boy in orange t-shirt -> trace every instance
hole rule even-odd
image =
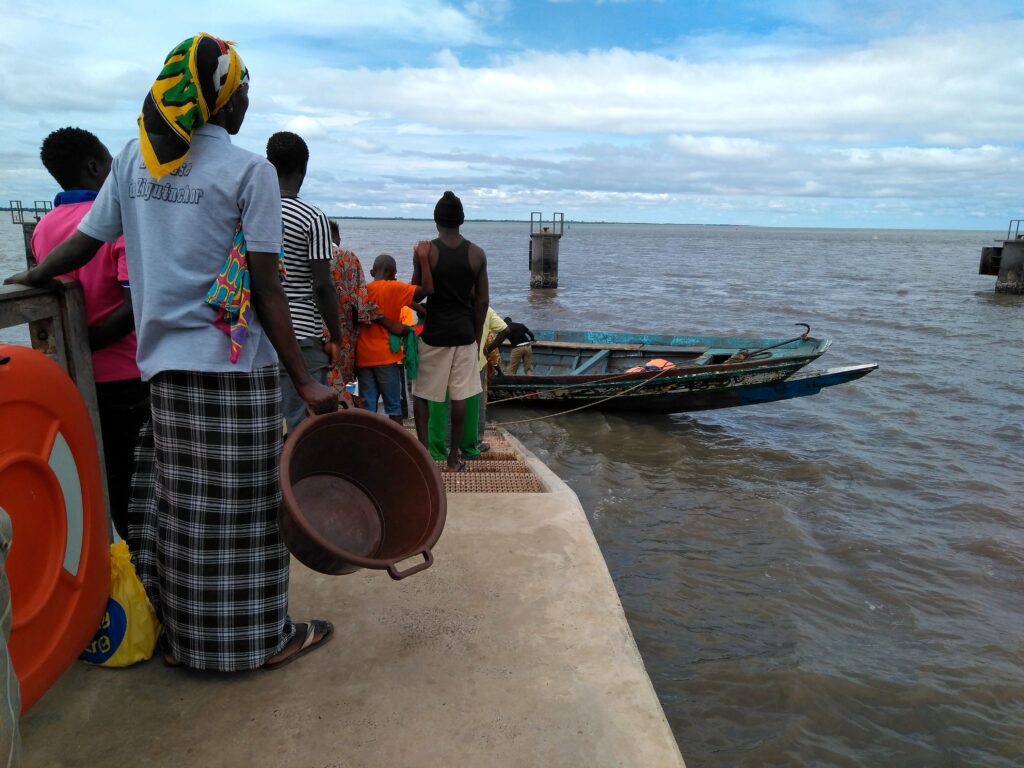
[[[373,281],[367,285],[368,301],[379,308],[385,320],[361,326],[356,348],[355,363],[360,396],[365,400],[367,409],[376,412],[378,397],[383,399],[384,413],[394,421],[402,424],[401,405],[401,375],[400,368],[403,352],[391,352],[389,334],[403,335],[406,331],[401,321],[403,309],[433,293],[433,283],[429,265],[429,247],[423,248],[418,245],[415,251],[423,276],[422,285],[414,285],[396,280],[397,266],[394,258],[386,253],[377,257],[370,272]]]

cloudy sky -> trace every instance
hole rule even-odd
[[[38,161],[38,144],[52,129],[71,124],[92,130],[115,152],[134,136],[139,107],[168,50],[199,30],[234,40],[252,75],[251,109],[236,143],[259,153],[274,130],[294,130],[310,143],[311,161],[303,196],[335,216],[428,217],[440,192],[452,188],[463,198],[469,218],[528,219],[530,211],[564,211],[567,219],[784,226],[998,229],[1024,213],[1024,8],[1020,0],[773,0],[376,0],[371,3],[308,0],[153,4],[112,0],[96,3],[45,1],[6,5],[0,56],[0,201],[50,199],[56,188]]]

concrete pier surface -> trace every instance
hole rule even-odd
[[[434,567],[396,583],[382,571],[330,577],[313,572],[292,560],[291,613],[294,619],[326,618],[335,622],[336,635],[328,644],[281,669],[232,675],[199,673],[164,667],[158,658],[129,669],[109,670],[76,663],[21,721],[24,766],[282,766],[290,768],[557,766],[683,766],[683,760],[643,665],[606,566],[576,495],[540,462],[509,437],[546,489],[540,493],[450,493],[447,526],[434,552]]]

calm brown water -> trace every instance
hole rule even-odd
[[[833,348],[814,367],[877,361],[882,368],[861,381],[797,401],[690,415],[633,417],[584,412],[509,428],[576,490],[594,527],[651,677],[689,766],[1021,766],[1024,757],[1024,298],[994,295],[994,278],[976,276],[979,251],[1000,232],[800,230],[632,225],[572,225],[561,242],[560,289],[542,293],[528,289],[528,224],[469,224],[463,231],[489,252],[494,308],[532,326],[789,337],[796,322],[810,322],[814,335],[835,338]],[[432,231],[424,222],[342,221],[343,241],[367,261],[383,250],[398,255],[403,275],[411,269],[410,244]],[[0,270],[5,274],[21,264],[20,235],[8,222],[0,225]],[[522,408],[494,407],[491,421],[509,421],[537,415]]]

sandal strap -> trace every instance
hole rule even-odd
[[[297,652],[300,652],[306,649],[313,644],[316,637],[318,627],[323,626],[322,623],[316,620],[312,620],[306,623],[306,634],[301,645]]]
[[[302,643],[296,652],[297,653],[301,652],[311,645],[315,636],[315,630],[314,623],[311,621],[306,624],[306,633]]]

